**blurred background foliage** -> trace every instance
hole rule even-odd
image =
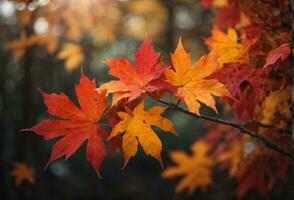
[[[193,59],[197,59],[207,51],[203,43],[203,38],[209,35],[213,13],[202,9],[198,0],[41,0],[1,0],[0,5],[0,57],[1,61],[0,72],[0,152],[1,156],[0,165],[1,180],[0,191],[0,199],[110,199],[153,199],[233,199],[233,183],[226,179],[224,172],[216,173],[215,184],[205,191],[197,191],[191,197],[184,194],[175,194],[173,190],[177,180],[165,180],[160,177],[162,170],[158,163],[152,158],[144,156],[142,152],[131,161],[125,169],[121,171],[122,163],[122,155],[107,158],[101,169],[103,180],[98,179],[90,166],[84,162],[84,147],[67,161],[60,160],[53,163],[45,172],[44,167],[49,158],[52,142],[42,141],[37,135],[20,132],[20,129],[29,127],[48,116],[37,88],[41,88],[48,92],[63,92],[74,98],[73,87],[78,79],[81,67],[92,78],[96,78],[98,85],[110,79],[107,68],[103,61],[112,58],[127,57],[133,59],[133,52],[144,38],[148,37],[162,55],[165,62],[169,63],[169,54],[174,51],[175,45],[180,37],[188,50],[192,52]],[[200,126],[200,122],[180,113],[170,112],[165,113],[174,121],[178,136],[159,133],[164,143],[163,159],[166,166],[171,164],[167,153],[171,150],[179,149],[188,151],[190,146],[200,135],[205,133],[205,128]],[[35,184],[25,183],[17,187],[10,172],[14,162],[24,162],[35,169],[36,178]]]

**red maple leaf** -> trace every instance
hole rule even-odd
[[[214,20],[215,20],[216,24],[221,28],[235,27],[240,21],[241,16],[240,13],[240,9],[239,2],[234,0],[230,0],[229,2],[229,6],[221,7],[223,8],[218,9],[218,12]]]
[[[105,129],[97,123],[100,119],[107,106],[106,92],[99,93],[95,91],[96,85],[95,80],[91,80],[81,72],[80,82],[75,86],[75,90],[80,107],[76,106],[65,94],[48,94],[40,90],[47,108],[47,112],[53,116],[54,116],[60,119],[46,119],[29,129],[24,129],[24,131],[32,131],[39,135],[43,136],[45,140],[54,139],[52,138],[63,137],[55,143],[53,147],[50,159],[47,165],[59,158],[65,156],[65,159],[69,158],[87,139],[88,142],[86,152],[86,160],[90,162],[99,177],[99,172],[100,166],[106,155],[106,149],[103,141],[107,136]]]
[[[276,152],[270,151],[261,147],[257,147],[254,151],[242,160],[238,172],[237,177],[237,181],[238,185],[236,190],[236,194],[239,200],[250,190],[254,189],[261,193],[266,200],[269,196],[269,192],[277,181],[282,179],[286,176],[288,169],[291,164],[291,160],[285,157],[280,156]]]
[[[289,43],[285,43],[283,44],[269,52],[267,58],[266,57],[266,62],[264,66],[263,66],[264,68],[268,66],[272,65],[278,61],[280,58],[282,62],[283,61],[291,54],[290,46]]]
[[[255,68],[249,65],[232,64],[228,64],[210,76],[212,78],[216,78],[228,88],[233,97],[240,101],[231,101],[232,106],[237,113],[239,118],[244,120],[251,119],[254,115],[256,106],[260,106],[266,95],[267,91],[264,75],[264,71],[261,69]],[[250,101],[247,100],[250,99]]]
[[[119,80],[110,81],[104,84],[98,88],[99,91],[106,89],[109,93],[113,93],[113,100],[112,105],[116,105],[119,101],[125,98],[129,101],[131,101],[147,93],[154,92],[168,87],[168,83],[162,80],[161,77],[163,71],[168,67],[159,61],[159,53],[156,53],[151,45],[147,39],[145,39],[138,51],[135,52],[135,66],[127,59],[123,58],[110,60],[106,62],[110,69],[110,75],[118,78]]]
[[[201,0],[200,5],[201,3],[201,5],[204,9],[208,9],[212,7],[213,3],[213,0]]]

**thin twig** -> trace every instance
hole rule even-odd
[[[102,123],[100,122],[96,124],[103,126],[112,127],[111,125],[107,123]]]
[[[271,142],[266,138],[259,133],[258,133],[246,128],[244,125],[241,125],[237,123],[219,118],[207,116],[205,115],[197,115],[197,114],[184,109],[172,103],[169,103],[162,100],[156,100],[159,102],[168,106],[168,108],[176,110],[189,115],[197,118],[206,120],[214,122],[232,127],[239,129],[242,132],[256,139],[261,142],[266,146],[292,159],[293,159],[292,155],[289,151],[282,148],[276,144],[275,144]]]
[[[278,131],[283,133],[292,134],[292,130],[290,129],[284,128],[280,128],[276,126],[268,124],[266,124],[259,122],[255,121],[252,121],[246,124],[243,125],[245,126],[252,123],[252,124],[256,124],[257,125],[264,128],[276,129]]]

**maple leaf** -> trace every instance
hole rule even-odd
[[[266,57],[266,62],[264,66],[263,66],[264,68],[274,64],[275,63],[276,63],[280,58],[282,62],[283,61],[291,54],[291,51],[289,43],[285,43],[283,44],[269,52],[267,58]]]
[[[191,67],[191,55],[186,52],[180,40],[175,52],[171,56],[172,63],[173,65],[173,69],[169,69],[165,71],[165,75],[168,82],[177,87],[176,95],[184,100],[189,110],[198,114],[199,114],[200,105],[199,101],[203,103],[217,112],[215,105],[215,101],[212,95],[219,96],[230,96],[228,91],[223,84],[214,79],[204,79],[216,70],[216,66],[213,57],[209,56],[204,56],[197,62]]]
[[[12,169],[10,174],[15,177],[15,182],[16,186],[20,186],[22,183],[26,181],[32,184],[35,184],[35,173],[33,169],[34,168],[29,167],[24,163],[18,162],[14,162],[13,165],[13,169]]]
[[[240,43],[238,43],[238,38],[237,33],[234,29],[230,28],[228,29],[227,33],[221,32],[218,28],[214,28],[212,31],[212,36],[208,38],[205,39],[205,42],[208,46],[212,55],[215,55],[220,66],[223,66],[223,64],[228,63],[248,63],[248,49],[250,45],[247,47]]]
[[[64,43],[62,50],[59,52],[57,57],[60,59],[64,59],[65,60],[65,64],[66,70],[71,71],[72,71],[78,67],[79,67],[82,62],[84,61],[85,57],[83,49],[78,44],[70,43],[66,43],[65,45]]]
[[[221,28],[234,27],[239,23],[241,19],[240,10],[239,1],[234,0],[230,0],[229,3],[229,5],[224,6],[219,9],[217,14],[215,18],[214,19],[217,25]]]
[[[192,193],[198,188],[206,189],[205,188],[212,183],[212,167],[214,163],[213,159],[208,155],[209,149],[210,151],[210,146],[206,143],[202,141],[199,141],[194,143],[191,147],[192,155],[188,155],[182,151],[172,151],[171,156],[172,160],[178,165],[176,166],[167,168],[162,174],[162,177],[167,178],[171,178],[183,175],[184,177],[176,187],[176,192],[181,192],[187,188],[190,195]]]
[[[142,102],[132,111],[126,107],[126,112],[117,112],[121,120],[113,129],[109,138],[110,139],[121,134],[122,134],[122,149],[124,156],[124,165],[125,167],[130,158],[136,155],[138,148],[138,144],[140,144],[147,155],[150,155],[158,160],[161,164],[163,166],[161,158],[162,143],[158,137],[152,129],[151,126],[156,126],[167,132],[175,133],[172,122],[169,120],[161,116],[161,113],[167,108],[156,106],[144,112],[144,102]]]
[[[261,105],[268,91],[266,87],[265,75],[263,70],[250,65],[231,64],[227,64],[226,66],[218,70],[213,74],[209,77],[218,79],[222,83],[227,87],[234,98],[238,99],[238,101],[234,101],[230,102],[235,111],[237,111],[238,117],[243,120],[254,117],[255,112],[257,107]],[[250,101],[247,100],[250,99]]]
[[[268,124],[277,124],[282,123],[283,119],[287,121],[291,119],[291,109],[290,111],[291,105],[291,89],[292,88],[288,87],[282,90],[272,91],[271,92],[265,99],[263,103],[262,110],[262,116],[261,123]],[[274,118],[275,119],[278,114],[279,117],[279,121],[281,122],[275,122]]]
[[[63,156],[67,159],[81,146],[84,141],[88,141],[86,152],[86,160],[90,162],[99,177],[99,170],[101,163],[106,155],[106,150],[103,141],[107,136],[104,128],[97,124],[107,106],[106,92],[99,93],[95,91],[96,85],[95,80],[90,81],[88,77],[87,77],[81,72],[80,82],[75,86],[75,90],[80,106],[80,108],[75,105],[65,94],[47,94],[41,90],[45,105],[48,109],[47,112],[53,116],[54,116],[60,119],[46,119],[29,129],[24,129],[24,131],[32,131],[39,135],[43,136],[45,140],[54,139],[52,138],[62,137],[59,141],[54,144],[50,159],[47,166],[53,161]]]
[[[255,189],[263,195],[267,200],[269,191],[274,185],[278,180],[284,178],[287,174],[288,169],[291,165],[291,161],[288,157],[281,156],[277,153],[267,149],[263,146],[257,146],[252,153],[247,156],[242,162],[239,167],[237,174],[237,179],[238,185],[236,191],[237,196],[240,200],[250,189]]]
[[[159,53],[156,53],[151,45],[147,39],[145,39],[138,51],[135,52],[135,57],[136,65],[133,65],[129,60],[124,58],[120,59],[115,59],[107,61],[106,62],[110,69],[110,74],[120,79],[119,80],[109,81],[98,88],[98,91],[107,89],[108,93],[113,93],[113,98],[112,105],[116,105],[121,99],[125,98],[129,101],[131,101],[146,93],[158,91],[158,90],[167,88],[168,84],[162,80],[160,78],[163,72],[167,67],[159,61]]]

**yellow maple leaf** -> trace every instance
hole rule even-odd
[[[214,57],[210,56],[204,56],[197,62],[191,67],[191,54],[187,53],[182,45],[180,40],[175,52],[171,56],[172,63],[173,65],[173,69],[169,69],[165,71],[166,78],[170,83],[178,88],[176,94],[179,98],[183,99],[188,108],[191,112],[195,112],[199,114],[200,105],[199,101],[203,103],[217,112],[215,105],[215,101],[212,95],[217,96],[230,96],[229,92],[224,85],[216,80],[212,79],[204,79],[214,72],[218,68],[215,64]]]
[[[281,119],[284,119],[284,121],[291,119],[291,112],[290,108],[291,96],[291,89],[292,88],[288,87],[282,90],[272,91],[266,98],[263,105],[261,114],[262,114],[261,122],[265,124],[273,124],[276,117],[278,114],[280,117],[280,121],[278,122],[274,122],[279,126],[283,127],[287,124]]]
[[[13,169],[11,171],[11,175],[15,177],[15,182],[16,186],[20,186],[21,184],[22,183],[26,181],[32,184],[35,184],[35,174],[34,170],[30,167],[29,167],[24,163],[18,162],[14,162],[13,165]]]
[[[187,188],[189,194],[193,193],[198,187],[204,189],[212,183],[212,169],[214,162],[212,158],[208,154],[210,148],[208,144],[202,141],[198,141],[191,146],[192,155],[188,155],[182,151],[174,151],[170,154],[172,159],[178,166],[169,167],[162,173],[162,177],[167,178],[172,178],[183,175],[184,177],[176,187],[176,192],[181,192]]]
[[[64,59],[65,60],[65,64],[66,70],[71,71],[79,67],[84,60],[85,57],[83,49],[77,44],[71,43],[67,43],[65,44],[64,44],[62,49],[59,53],[57,57],[60,59]]]
[[[161,116],[161,114],[166,108],[158,106],[153,107],[145,112],[144,109],[144,102],[142,102],[132,111],[127,108],[126,109],[127,112],[119,112],[118,114],[121,120],[113,129],[109,138],[110,139],[118,135],[122,134],[122,149],[124,156],[125,161],[124,165],[125,167],[130,158],[136,155],[138,148],[138,144],[140,144],[147,155],[150,155],[158,160],[162,166],[161,156],[162,144],[160,140],[153,130],[152,130],[151,126],[156,126],[167,132],[175,133],[172,122],[169,120]]]
[[[234,29],[230,28],[228,29],[227,33],[223,32],[217,28],[212,29],[212,36],[208,38],[205,39],[205,42],[208,46],[212,55],[216,56],[218,62],[220,66],[223,66],[223,64],[228,63],[248,63],[248,49],[242,44],[238,42],[238,37],[237,33]]]
[[[236,28],[239,29],[243,27],[247,26],[251,24],[250,18],[242,11],[240,13],[240,21],[239,21],[237,25],[236,23]]]

